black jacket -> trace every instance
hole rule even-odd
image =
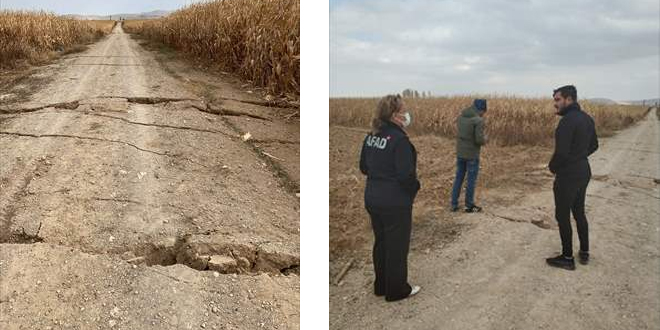
[[[362,148],[360,159],[360,171],[368,177],[365,191],[365,205],[373,207],[395,208],[404,207],[412,207],[415,196],[421,187],[416,175],[417,157],[416,151],[405,132],[397,125],[387,121],[377,135],[368,134],[365,138]]]
[[[555,131],[555,150],[549,165],[549,170],[559,178],[573,178],[578,179],[591,177],[591,171],[587,157],[593,153],[598,149],[598,142],[593,119],[586,113],[582,111],[578,103],[575,103],[565,108],[559,113],[562,117]]]

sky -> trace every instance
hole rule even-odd
[[[657,98],[660,94],[660,0],[453,0],[330,0],[330,96],[380,96],[410,88],[422,91],[431,91],[433,95],[480,94],[498,94],[537,97],[550,95],[553,88],[572,83],[578,88],[578,97],[607,97],[618,101]]]
[[[56,1],[20,0],[0,0],[0,9],[7,9],[47,10],[59,14],[101,15],[107,15],[123,13],[136,13],[147,12],[157,10],[176,10],[192,2],[199,2],[199,0],[162,0],[158,1],[154,0],[149,1],[147,0],[114,0],[110,1],[106,0],[60,0]]]

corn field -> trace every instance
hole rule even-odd
[[[555,113],[552,98],[491,97],[485,96],[488,100],[488,110],[485,115],[486,132],[490,141],[502,146],[517,145],[552,145],[555,127],[559,118]],[[462,110],[470,105],[475,96],[458,96],[456,97],[426,98],[404,98],[404,107],[411,111],[413,122],[409,129],[410,134],[433,134],[451,138],[456,136],[456,119]],[[598,134],[606,136],[643,118],[647,111],[647,107],[624,105],[603,105],[580,101],[582,108],[594,118]],[[378,99],[374,98],[330,99],[330,125],[369,127]]]
[[[148,39],[163,43],[205,61],[209,62],[223,70],[236,73],[258,86],[266,88],[270,93],[298,97],[300,90],[300,0],[238,0],[224,1],[220,0],[192,5],[173,13],[167,17],[155,20],[126,21],[124,25],[126,32],[136,33]]]
[[[54,14],[43,12],[9,11],[0,11],[0,67],[14,67],[19,61],[26,60],[31,63],[38,62],[48,57],[50,52],[63,51],[72,46],[93,41],[106,34],[110,33],[114,25],[114,21],[83,21],[67,18],[59,17]]]

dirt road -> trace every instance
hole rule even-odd
[[[167,66],[158,59],[160,55],[146,50],[118,26],[112,33],[82,53],[70,55],[33,73],[31,77],[0,93],[4,96],[0,112],[0,329],[295,329],[299,326],[299,275],[298,121],[281,115],[285,109],[272,107],[240,86],[181,64]]]
[[[587,213],[590,223],[592,261],[588,266],[578,265],[576,272],[546,267],[544,258],[560,253],[559,236],[553,214],[553,200],[550,184],[542,193],[530,194],[513,207],[490,207],[485,214],[461,214],[451,221],[470,229],[448,245],[411,253],[410,259],[410,283],[422,285],[422,292],[412,299],[395,303],[387,303],[372,294],[372,272],[370,264],[349,272],[343,285],[331,287],[331,329],[441,329],[446,330],[469,329],[582,329],[586,330],[627,329],[658,329],[660,325],[660,189],[658,183],[660,176],[660,122],[653,112],[645,120],[611,138],[602,139],[600,149],[591,158],[594,177],[588,189]],[[413,229],[413,236],[422,235]]]

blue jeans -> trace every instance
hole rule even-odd
[[[456,175],[453,187],[451,203],[452,207],[458,207],[458,201],[466,172],[467,170],[467,182],[465,196],[465,206],[468,208],[474,206],[474,195],[477,177],[479,169],[479,159],[467,159],[457,158],[457,164]]]

